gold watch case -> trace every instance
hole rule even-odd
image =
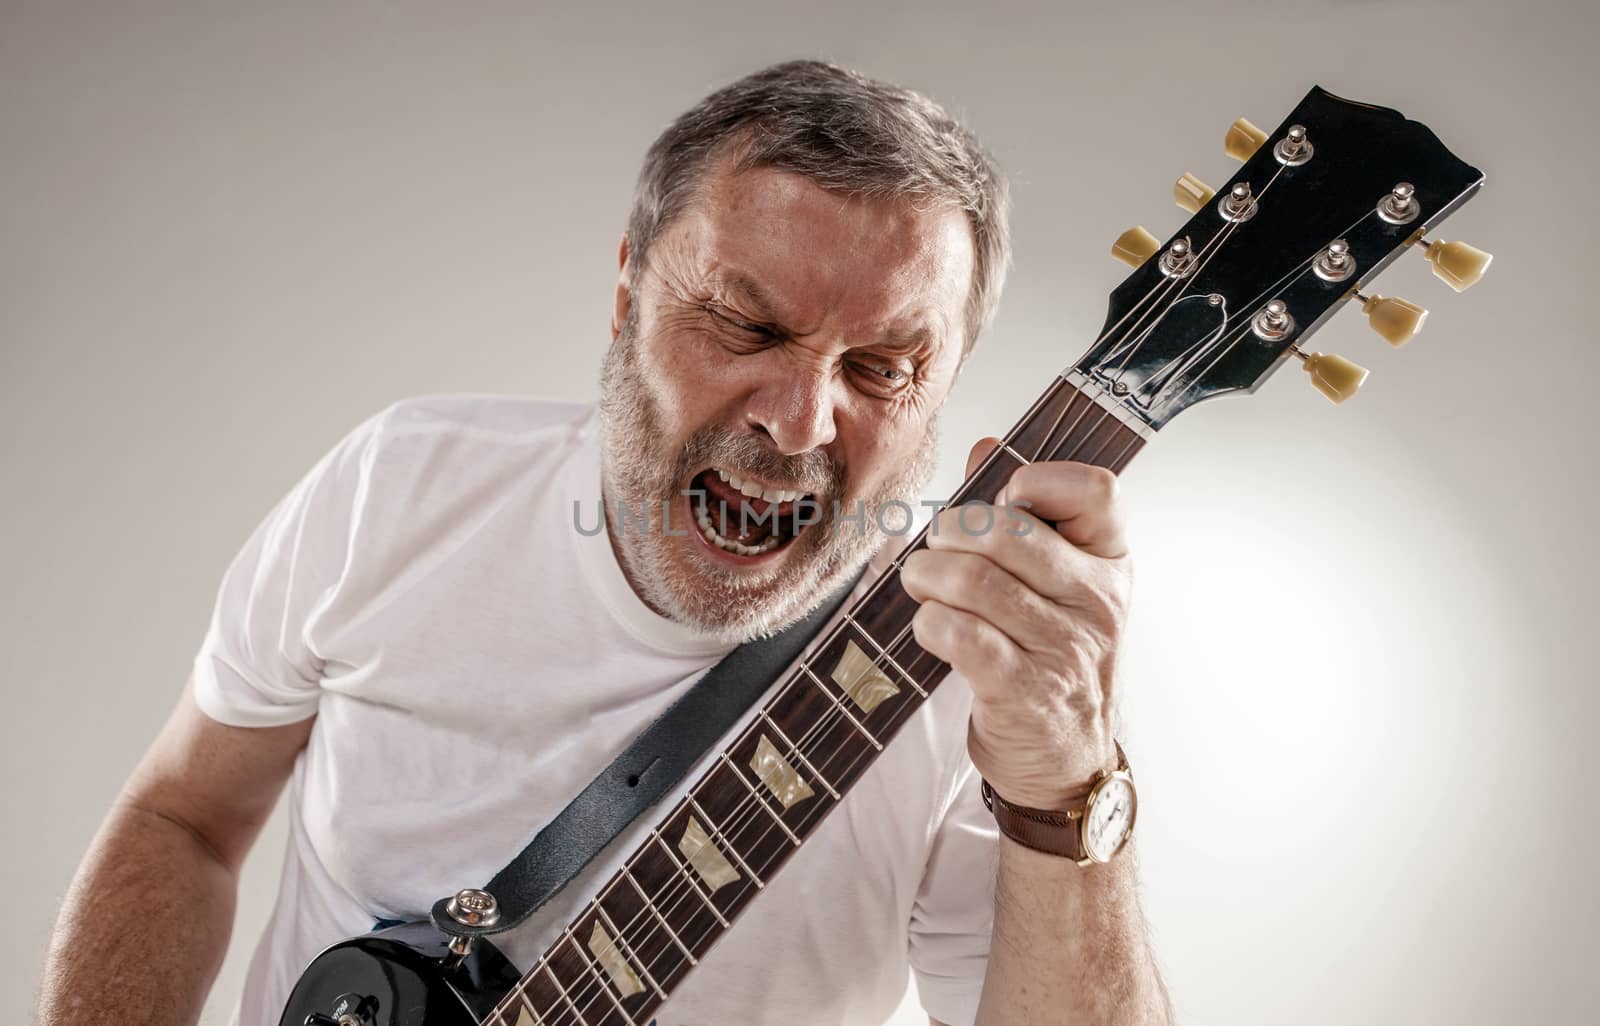
[[[1138,794],[1131,774],[1126,768],[1120,768],[1104,775],[1094,786],[1081,809],[1077,811],[1080,849],[1085,856],[1077,862],[1081,866],[1095,863],[1108,864],[1125,847],[1132,836],[1136,824],[1138,811]],[[1124,784],[1132,804],[1127,826],[1117,843],[1110,851],[1100,852],[1090,843],[1089,823],[1098,801],[1111,789],[1120,790]]]

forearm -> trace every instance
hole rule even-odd
[[[47,956],[36,1026],[191,1026],[198,1020],[205,997],[220,966],[231,930],[237,887],[236,873],[197,835],[175,820],[120,799],[91,845],[66,896]]]
[[[1124,1026],[1171,1023],[1171,1008],[1146,940],[1143,919],[1137,900],[1131,851],[1125,851],[1110,864],[1081,867],[1066,859],[1029,850],[1002,836],[990,957],[978,1017],[979,1026],[1036,1026],[1066,1024]]]

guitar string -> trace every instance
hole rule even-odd
[[[1096,341],[1095,346],[1108,337],[1142,306],[1153,298],[1159,302],[1162,293],[1171,291],[1172,286],[1181,282],[1192,284],[1197,281],[1205,267],[1241,222],[1230,221],[1211,238],[1197,255],[1201,258],[1201,264],[1194,273],[1182,279],[1169,279],[1156,289],[1153,289],[1120,320],[1103,334],[1101,339]],[[868,637],[870,643],[883,654],[868,661],[876,669],[883,671],[888,670],[890,666],[880,665],[880,659],[893,664],[907,676],[915,676],[913,669],[928,653],[919,649],[915,657],[906,663],[896,657],[896,652],[907,640],[906,636],[912,628],[908,625],[885,647],[879,647],[876,642],[870,640],[870,633],[846,614],[840,625],[835,628],[826,641],[816,647],[817,651],[831,644],[842,633],[839,627],[847,623],[854,627],[857,632]],[[798,740],[794,740],[790,746],[792,751],[821,777],[821,769],[816,760],[816,752],[806,752],[806,747],[814,741],[819,734],[834,729],[843,719],[831,706]],[[729,833],[738,833],[767,802],[757,794],[753,794],[741,800],[729,818],[731,821],[719,825],[712,824],[727,842]],[[653,898],[645,898],[650,905],[656,905],[656,911],[664,914],[674,912],[681,903],[687,898],[694,888],[692,882],[685,879],[686,885],[681,894],[672,894],[677,888],[677,879],[669,880],[668,885]],[[631,857],[611,882],[593,899],[589,902],[587,907],[576,919],[574,925],[595,914],[601,903],[610,892],[621,883],[621,877],[633,867],[634,861]],[[1157,317],[1132,345],[1127,352],[1118,368],[1118,378],[1119,382],[1127,364],[1143,344],[1153,333],[1161,318]],[[634,929],[635,924],[650,914],[651,909],[647,906],[634,915],[627,925],[616,929],[619,936],[613,940],[613,947],[620,953],[622,944],[626,943],[627,937]],[[1056,430],[1073,404],[1070,398],[1057,416],[1056,420],[1042,438],[1032,460],[1036,461],[1045,448],[1049,446]],[[855,605],[863,604],[873,594],[886,578],[891,576],[899,569],[904,553],[893,562]],[[1080,412],[1059,443],[1058,447],[1066,445],[1078,425],[1091,409],[1100,408],[1099,404],[1091,400],[1083,404],[1084,408]],[[512,998],[525,999],[523,981],[519,983],[501,1004],[490,1015],[503,1020],[503,1006],[512,1003]],[[988,465],[997,455],[1004,450],[1004,446],[998,446],[983,462],[969,481],[976,481],[988,469]],[[731,750],[740,746],[748,741],[751,731],[765,717],[757,716],[753,722],[727,750]],[[1085,439],[1085,443],[1105,422],[1113,416],[1112,411],[1101,408],[1101,415],[1092,426],[1089,434]],[[1102,442],[1085,462],[1094,462],[1103,451],[1106,445],[1111,443],[1117,435],[1113,434]],[[1125,458],[1128,450],[1140,439],[1136,436],[1124,446],[1124,450],[1111,463],[1116,464]],[[1256,198],[1257,202],[1264,197],[1283,170],[1281,167]],[[794,675],[784,686],[780,694],[800,683],[801,675]],[[664,818],[662,822],[669,822],[684,811],[685,803],[681,802],[672,814]],[[579,949],[579,958],[586,963],[590,973],[598,975],[597,971],[584,953]],[[755,843],[768,839],[778,829],[769,827],[764,830]],[[531,981],[547,959],[541,958],[539,963],[523,980]],[[597,998],[602,995],[597,993],[594,997],[586,997],[581,1009],[587,1011]],[[821,765],[829,765],[842,748],[837,748],[822,761]],[[659,983],[654,974],[649,974],[649,965],[645,965],[642,958],[635,958],[653,981]],[[1027,421],[1026,416],[1008,436],[1006,445],[1012,440],[1015,434]],[[566,940],[576,946],[576,941],[570,927],[564,932]],[[847,775],[865,754],[863,750],[845,771]],[[1186,284],[1178,296],[1169,303],[1167,309],[1185,296]],[[680,959],[674,971],[680,970],[689,964],[687,959]],[[711,927],[696,941],[696,945],[714,930],[721,927]],[[737,896],[741,899],[747,896],[750,884],[743,884],[744,890]],[[824,810],[832,807],[820,802],[812,811]],[[809,830],[812,824],[803,816],[804,821],[799,828]],[[606,991],[603,980],[595,980],[601,991]],[[919,538],[906,548],[908,552],[915,548],[916,542],[922,540],[919,534]],[[663,946],[663,951],[675,950],[674,946],[669,943]],[[1217,355],[1207,367],[1212,366],[1226,351]],[[648,938],[656,931],[653,925],[644,937]],[[660,907],[663,901],[670,901],[665,910]],[[1136,329],[1145,317],[1141,316],[1135,323]],[[541,1021],[545,1021],[545,1016],[540,1016],[535,1009],[534,1013]],[[579,1015],[581,1021],[585,1020],[582,1012],[575,1008]],[[636,944],[629,944],[628,946],[637,952]],[[1053,453],[1051,459],[1057,458],[1057,454]],[[695,945],[685,945],[692,950]],[[560,941],[554,947],[558,950]],[[673,938],[663,938],[665,942]],[[531,1011],[531,1001],[528,1004]],[[918,696],[917,701],[923,700]],[[926,534],[926,527],[922,533]],[[771,811],[769,805],[766,810]],[[697,789],[698,785],[690,791]],[[671,974],[667,974],[669,980]],[[618,1010],[622,1010],[619,1004]]]
[[[1290,282],[1304,277],[1307,268],[1327,246],[1320,246],[1293,268],[1260,292],[1247,303],[1245,307],[1255,307],[1264,297]],[[1248,319],[1236,329],[1238,333],[1214,354],[1209,362],[1197,371],[1184,388],[1172,396],[1173,401],[1184,395],[1230,351],[1243,337],[1250,324]],[[1376,216],[1376,209],[1368,212],[1332,238],[1337,239],[1346,237],[1369,219]],[[1160,389],[1151,399],[1152,409],[1163,394],[1172,388],[1172,382]],[[1196,354],[1196,359],[1202,358],[1202,354]],[[1259,312],[1259,307],[1251,313]],[[1184,368],[1179,368],[1180,375]]]
[[[1197,265],[1194,271],[1182,278],[1167,278],[1150,292],[1111,329],[1092,345],[1098,346],[1150,298],[1156,295],[1158,302],[1176,287],[1178,292],[1147,327],[1140,328],[1144,319],[1155,307],[1140,316],[1128,332],[1140,331],[1139,335],[1130,342],[1126,338],[1120,344],[1128,344],[1128,349],[1114,372],[1114,384],[1121,382],[1128,364],[1154,332],[1167,312],[1186,296],[1187,287],[1197,282],[1210,262],[1243,222],[1230,220],[1224,223],[1201,247],[1195,254]],[[1064,407],[1043,438],[1033,457],[1035,461],[1050,441],[1071,405]],[[1083,418],[1096,403],[1085,407],[1068,427],[1060,444],[1065,445]],[[1264,199],[1285,169],[1281,166],[1253,200],[1258,204]],[[1105,418],[1090,427],[1091,433],[1099,429]],[[1177,361],[1168,361],[1169,367]]]

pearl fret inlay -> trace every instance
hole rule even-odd
[[[597,921],[593,927],[587,946],[623,998],[643,992],[644,987],[613,940]]]
[[[837,665],[829,675],[863,713],[869,714],[885,700],[897,694],[899,690],[854,641],[848,641]]]
[[[678,845],[678,849],[705,884],[709,891],[714,892],[721,887],[739,880],[739,874],[716,846],[706,830],[697,819],[689,817],[684,834]]]
[[[797,803],[813,796],[814,792],[780,753],[769,737],[763,733],[758,743],[750,765],[761,781],[786,810]]]

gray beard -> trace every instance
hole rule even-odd
[[[905,467],[872,496],[848,494],[848,471],[818,449],[790,457],[776,452],[748,433],[736,434],[713,424],[698,430],[674,453],[665,446],[660,409],[638,365],[635,319],[631,310],[603,364],[600,407],[603,438],[603,486],[608,530],[628,576],[643,600],[660,614],[734,645],[778,631],[806,614],[854,577],[885,541],[877,513],[890,500],[911,501],[935,472],[937,445],[937,417],[933,418],[921,447]],[[711,464],[738,467],[770,480],[792,482],[818,499],[822,516],[786,545],[780,566],[766,573],[737,573],[687,556],[692,539],[664,534],[663,502],[675,508],[691,474]],[[840,525],[836,502],[848,513],[865,502],[866,524]],[[673,531],[697,531],[694,523],[673,523]],[[619,526],[618,511],[624,503],[632,518]],[[642,510],[647,521],[642,531],[635,519]],[[892,506],[884,517],[894,523]]]

